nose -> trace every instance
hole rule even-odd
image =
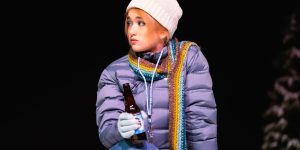
[[[132,26],[128,28],[129,37],[135,36],[137,31],[137,27],[134,25],[132,25]]]

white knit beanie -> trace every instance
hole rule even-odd
[[[177,1],[178,0],[131,0],[131,1],[127,7],[126,11],[127,11],[131,8],[138,8],[143,10],[153,17],[154,18],[163,26],[167,29],[168,29],[171,39],[174,33],[177,28],[178,22],[182,15],[182,10]]]

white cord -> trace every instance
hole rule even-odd
[[[150,99],[148,96],[148,92],[147,83],[145,78],[143,74],[140,69],[140,57],[138,57],[138,68],[139,72],[143,78],[145,86],[146,92],[146,102],[148,119],[148,120],[151,125],[152,106],[152,100],[153,90],[152,92],[153,85],[153,81],[155,74],[156,71],[159,63],[162,56],[163,50],[162,50],[159,57],[155,67],[153,71],[150,85]]]

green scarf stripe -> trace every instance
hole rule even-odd
[[[168,77],[169,93],[169,109],[170,113],[169,120],[169,135],[170,149],[175,150],[173,149],[187,150],[186,132],[185,113],[185,100],[184,93],[185,81],[184,76],[185,72],[183,72],[184,65],[186,60],[188,50],[191,45],[197,45],[192,42],[186,41],[179,43],[177,39],[175,38],[168,43],[168,56],[166,57],[168,65],[170,65],[170,70],[166,71],[170,74],[164,73],[160,73],[156,72],[154,76],[154,80],[160,80],[164,78]],[[129,61],[130,65],[135,74],[140,80],[144,78],[141,76],[137,65],[133,64],[138,64],[136,59],[132,59],[134,60]],[[152,72],[141,69],[144,67],[141,67],[140,70],[145,77],[147,82],[151,82]],[[140,64],[148,68],[152,68],[154,70],[153,66],[154,65],[150,66],[151,63],[144,59],[142,60],[147,63]],[[174,77],[175,73],[179,75],[179,79],[175,81]],[[135,53],[128,53],[132,58],[136,58]],[[177,126],[178,131],[172,131],[174,126]],[[173,108],[175,102],[178,106],[178,108]],[[175,122],[174,117],[178,118],[178,122]],[[173,116],[174,113],[175,115],[177,111],[177,116]],[[174,98],[176,97],[180,98],[177,100]],[[180,60],[182,64],[179,64]],[[175,92],[177,88],[178,92]],[[134,63],[130,63],[131,61]],[[176,143],[176,145],[172,145]]]

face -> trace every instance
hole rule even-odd
[[[129,10],[128,11],[126,17],[126,22],[125,28],[129,44],[134,52],[157,52],[161,50],[164,47],[165,43],[163,39],[168,35],[168,31],[163,27],[154,19],[148,14],[142,10],[133,8]]]

